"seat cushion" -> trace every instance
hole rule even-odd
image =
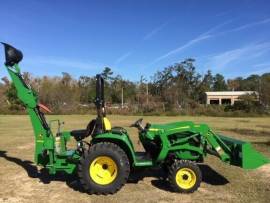
[[[86,129],[82,129],[80,130],[74,130],[69,133],[71,133],[71,137],[72,135],[75,139],[76,140],[78,141],[83,139],[88,136],[88,130]]]

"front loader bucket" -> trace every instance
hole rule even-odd
[[[269,159],[259,152],[254,149],[250,143],[242,141],[228,137],[220,135],[218,135],[221,140],[229,147],[230,151],[231,152],[226,152],[229,154],[230,158],[230,164],[233,165],[238,166],[244,169],[255,169],[265,164],[270,163],[270,159]]]

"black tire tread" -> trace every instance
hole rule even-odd
[[[191,161],[187,160],[175,160],[175,162],[169,167],[168,178],[168,179],[173,191],[177,192],[186,193],[192,193],[198,189],[202,180],[202,176],[200,168],[197,165],[197,164]],[[197,180],[195,184],[192,188],[188,189],[185,189],[181,188],[176,184],[175,177],[176,174],[180,167],[181,168],[185,168],[183,167],[190,168],[194,171],[197,176]]]
[[[81,158],[78,164],[78,175],[80,182],[84,189],[85,190],[90,194],[95,194],[99,195],[101,194],[103,195],[112,194],[116,192],[121,189],[122,186],[127,182],[129,175],[130,171],[130,167],[129,160],[126,154],[122,148],[121,148],[116,144],[109,142],[98,142],[100,143],[93,144],[89,149]],[[124,163],[124,178],[122,182],[115,187],[114,187],[109,191],[98,191],[93,188],[90,188],[85,177],[84,165],[86,161],[86,159],[91,153],[99,151],[99,150],[103,149],[102,150],[106,149],[107,151],[112,150],[115,152],[120,156]]]

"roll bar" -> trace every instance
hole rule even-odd
[[[104,78],[99,74],[97,74],[96,77],[96,97],[94,102],[97,110],[97,114],[96,123],[95,132],[93,133],[98,134],[103,133],[104,127],[103,119],[106,115],[105,107],[104,92]]]

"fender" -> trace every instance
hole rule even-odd
[[[94,144],[100,142],[111,142],[116,144],[122,148],[126,153],[129,159],[131,167],[132,165],[133,167],[136,161],[135,152],[135,151],[132,143],[128,135],[128,134],[121,133],[123,134],[116,134],[110,132],[106,133],[100,134],[94,136],[91,141],[91,144]]]

